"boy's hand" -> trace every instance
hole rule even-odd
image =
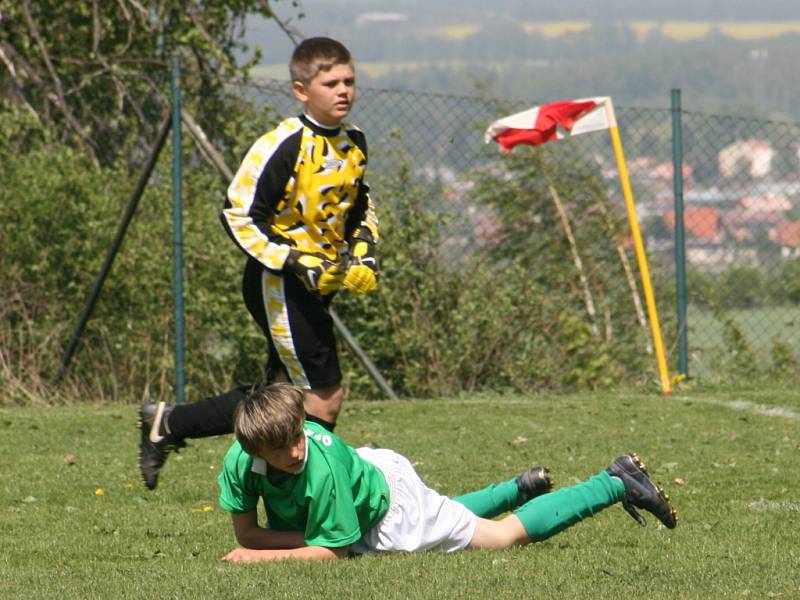
[[[221,558],[222,561],[237,563],[246,563],[244,564],[268,560],[259,551],[246,548],[235,548],[226,555]]]
[[[344,287],[357,294],[365,294],[375,289],[377,285],[377,273],[378,267],[375,255],[375,244],[370,231],[365,227],[356,229],[352,237],[350,252],[351,258],[344,280]]]
[[[345,278],[345,273],[341,271],[338,264],[331,261],[321,254],[315,253],[304,253],[291,248],[283,268],[298,277],[307,289],[311,292],[317,292],[322,295],[328,295],[338,290]]]

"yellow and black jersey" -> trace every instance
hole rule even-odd
[[[377,241],[377,220],[364,179],[367,163],[367,148],[365,136],[360,129],[343,123],[333,129],[321,127],[303,115],[284,120],[278,127],[258,139],[248,152],[229,187],[222,220],[235,242],[249,255],[266,267],[275,270],[281,270],[291,247],[306,252],[324,253],[329,259],[338,262],[347,251],[349,235],[358,227],[367,227]]]

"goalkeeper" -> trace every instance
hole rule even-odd
[[[297,46],[289,63],[294,96],[303,104],[304,114],[284,120],[273,130],[260,137],[249,150],[229,186],[221,221],[232,239],[247,257],[243,278],[243,294],[246,307],[266,336],[268,347],[267,378],[269,382],[290,382],[305,391],[307,418],[333,431],[344,398],[332,319],[328,310],[335,293],[342,287],[357,295],[370,292],[378,285],[375,246],[378,239],[377,220],[365,181],[368,154],[363,131],[343,121],[352,108],[355,92],[355,72],[350,52],[338,41],[321,37],[307,39]],[[147,487],[153,490],[168,452],[184,445],[183,440],[233,432],[233,412],[250,387],[246,386],[215,397],[187,405],[144,404],[140,411],[140,468]]]

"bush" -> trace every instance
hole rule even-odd
[[[800,304],[800,259],[792,259],[783,261],[777,271],[768,281],[767,285],[770,297],[777,304]]]
[[[413,184],[407,169],[377,185],[383,197],[394,199],[392,207],[382,204],[379,254],[382,260],[380,285],[376,293],[363,297],[343,297],[338,300],[341,315],[395,391],[408,396],[436,396],[481,390],[550,391],[597,388],[646,381],[655,361],[644,349],[648,333],[642,330],[635,316],[629,288],[616,252],[618,220],[604,218],[596,203],[604,194],[592,173],[583,172],[573,187],[561,187],[559,192],[570,213],[596,311],[593,319],[588,316],[584,294],[564,236],[559,227],[550,196],[540,188],[542,164],[527,154],[523,160],[509,162],[508,169],[484,174],[474,196],[462,200],[463,204],[442,207],[443,190],[427,190]],[[354,393],[362,397],[380,395],[354,362],[347,362],[348,379]],[[480,217],[493,223],[494,236],[481,238],[466,216],[480,214],[476,207],[491,208]],[[547,165],[555,182],[568,180],[556,165]]]
[[[718,289],[718,296],[725,308],[750,308],[762,305],[765,298],[764,293],[764,276],[761,270],[753,267],[733,266],[718,277],[717,283]]]
[[[47,396],[68,340],[73,333],[139,174],[93,164],[87,157],[53,140],[23,113],[6,112],[1,133],[4,144],[21,136],[32,142],[24,152],[0,152],[5,183],[0,190],[0,233],[4,241],[0,255],[0,285],[6,293],[0,337],[0,374],[8,402],[24,402],[32,390]],[[174,328],[172,273],[172,209],[170,164],[162,158],[145,192],[79,344],[65,384],[82,398],[174,398]],[[239,292],[243,257],[228,241],[217,217],[225,184],[205,169],[187,171],[184,183],[184,231],[187,393],[193,396],[219,390],[239,379],[256,379],[264,364],[266,348],[262,335],[243,308]]]
[[[344,321],[397,393],[406,396],[431,397],[483,390],[548,391],[598,388],[649,380],[655,361],[644,350],[648,334],[635,318],[630,289],[617,254],[622,224],[603,203],[607,194],[597,173],[577,162],[566,167],[540,153],[522,153],[473,176],[481,178],[472,194],[454,198],[445,190],[420,187],[406,168],[376,184],[381,200],[381,281],[377,292],[362,297],[341,293],[335,304]],[[0,192],[1,284],[7,293],[0,333],[0,371],[8,402],[25,402],[32,390],[46,394],[108,248],[139,174],[109,167],[101,168],[50,138],[21,115],[2,121],[3,142],[11,143],[24,131],[31,144],[20,152],[1,153],[5,184]],[[172,272],[171,165],[162,157],[132,220],[123,245],[80,342],[66,382],[76,397],[133,400],[174,398],[174,328]],[[217,219],[225,186],[215,173],[187,155],[184,183],[184,249],[187,399],[191,400],[261,378],[266,354],[265,339],[245,309],[239,291],[244,256],[228,241]],[[355,396],[378,397],[382,395],[346,347],[342,346],[346,382]],[[578,273],[543,174],[556,183],[585,265]],[[594,313],[588,314],[587,294],[593,299]]]

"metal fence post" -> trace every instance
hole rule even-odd
[[[672,89],[671,94],[672,133],[673,175],[673,185],[675,216],[675,261],[676,271],[679,360],[679,373],[688,377],[688,347],[686,314],[687,310],[686,301],[687,296],[686,285],[685,258],[685,230],[683,206],[683,158],[681,116],[681,89]]]
[[[172,177],[173,191],[173,282],[175,333],[175,350],[176,404],[184,403],[185,389],[184,307],[183,282],[183,245],[182,222],[182,196],[181,129],[180,65],[178,55],[174,54],[172,58],[172,147],[173,161]]]

